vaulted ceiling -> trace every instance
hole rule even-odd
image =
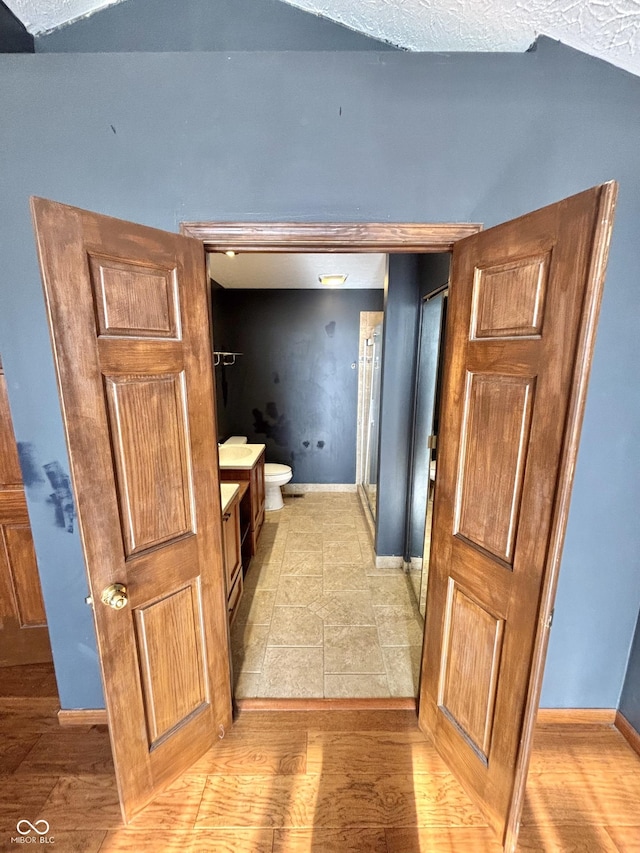
[[[292,5],[338,22],[352,29],[412,51],[525,51],[538,34],[544,34],[640,75],[640,0],[505,0],[287,0]],[[33,34],[44,32],[112,4],[119,0],[6,0],[7,4]]]

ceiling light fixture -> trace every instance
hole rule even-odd
[[[337,287],[344,284],[348,277],[348,274],[322,274],[317,277],[319,281],[323,286],[332,287]]]
[[[225,255],[230,258],[232,258],[236,256],[236,252],[231,250],[227,251],[225,251]]]

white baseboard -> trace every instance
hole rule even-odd
[[[345,484],[305,483],[290,483],[283,486],[284,494],[296,494],[314,492],[356,492],[356,484]]]
[[[396,568],[401,569],[404,567],[404,561],[402,556],[376,556],[375,563],[376,568],[385,569],[392,569]]]

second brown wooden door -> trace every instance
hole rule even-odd
[[[11,419],[4,371],[0,361],[0,666],[21,665],[50,662],[52,658],[41,587],[25,497],[19,460]]]
[[[420,700],[420,719],[446,761],[482,810],[509,852],[515,848],[564,531],[617,186],[610,183],[460,241],[453,250],[443,396]]]

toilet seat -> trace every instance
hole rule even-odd
[[[265,477],[273,476],[272,477],[278,476],[277,477],[288,474],[292,473],[292,469],[288,466],[283,464],[275,463],[265,463],[264,468],[265,473]]]

